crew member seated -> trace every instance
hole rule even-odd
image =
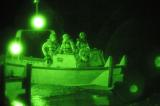
[[[87,62],[89,58],[90,48],[88,43],[86,39],[86,33],[84,32],[80,32],[79,34],[79,38],[77,39],[77,43],[76,44],[77,50],[79,57],[82,61]]]
[[[49,37],[49,39],[47,39],[47,40],[42,46],[42,51],[44,56],[46,60],[50,63],[52,62],[52,57],[55,53],[56,54],[57,49],[59,45],[57,41],[57,37],[55,32],[52,32]]]
[[[62,40],[63,38],[62,43],[59,49],[59,53],[66,54],[71,54],[75,52],[75,49],[74,44],[69,35],[70,34],[63,34],[62,38]]]
[[[80,32],[79,34],[79,38],[77,40],[76,46],[78,50],[82,48],[90,48],[87,41],[86,37],[86,33],[84,32]]]

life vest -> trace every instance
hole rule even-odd
[[[57,49],[58,45],[57,41],[52,42],[49,38],[45,44],[45,49],[47,53],[47,54],[51,55],[54,54]]]
[[[72,48],[74,45],[72,41],[71,40],[67,40],[69,41],[62,42],[61,51],[64,53],[72,53],[73,52],[73,48]]]
[[[89,48],[88,42],[86,40],[78,39],[77,40],[77,44],[76,45],[78,49],[85,48]]]

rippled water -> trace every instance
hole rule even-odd
[[[125,101],[127,101],[127,98],[124,98],[123,95],[126,92],[118,92],[114,90],[112,91],[114,92],[108,92],[101,90],[86,89],[78,87],[68,87],[60,86],[42,85],[32,85],[31,90],[31,98],[32,106],[160,106],[160,102],[159,100],[160,96],[159,92],[157,95],[157,93],[145,98],[141,98],[139,101],[137,98],[137,101],[129,102],[126,103]],[[12,102],[11,98],[15,96],[16,97],[15,99],[22,103],[24,102],[25,104],[26,99],[25,95],[20,91],[23,89],[17,89],[20,88],[20,87],[18,82],[16,87],[16,83],[7,86],[5,87],[8,87],[7,92],[8,95],[7,96],[10,102]]]
[[[108,106],[109,104],[109,100],[107,96],[106,95],[101,96],[97,94],[93,93],[95,92],[90,92],[86,90],[77,88],[78,87],[65,87],[59,86],[41,85],[33,85],[32,90],[32,105],[35,106]]]

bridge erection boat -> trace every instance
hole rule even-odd
[[[14,99],[13,95],[17,95],[17,93],[13,93],[13,89],[18,92],[25,92],[24,89],[26,86],[39,85],[51,85],[56,86],[73,87],[77,87],[87,89],[93,89],[109,91],[113,89],[115,85],[115,83],[124,81],[123,80],[124,70],[123,70],[126,65],[126,56],[122,56],[122,57],[119,63],[115,64],[113,64],[112,60],[112,56],[104,57],[103,52],[97,49],[91,49],[90,48],[88,61],[80,61],[78,55],[75,53],[66,54],[60,53],[54,54],[52,57],[52,63],[48,64],[44,58],[43,57],[39,57],[39,58],[34,55],[32,57],[32,53],[34,54],[33,50],[36,50],[37,47],[35,43],[34,44],[34,39],[40,39],[40,44],[37,43],[38,46],[41,47],[44,40],[45,39],[41,40],[43,36],[39,36],[40,35],[37,31],[33,30],[18,30],[15,37],[14,43],[11,43],[9,47],[16,53],[16,50],[20,49],[24,51],[19,54],[13,55],[10,50],[5,54],[7,55],[3,56],[3,63],[5,67],[4,69],[6,82],[6,93],[10,98],[11,100]],[[47,33],[51,33],[54,31],[52,30],[41,30],[40,33],[47,32]],[[24,52],[28,52],[31,47],[32,51],[30,55]],[[38,36],[31,36],[28,33],[36,34],[38,33]],[[19,82],[18,86],[13,85],[15,82]],[[28,46],[27,45],[26,41],[31,42],[27,44],[31,45],[33,46]],[[24,45],[23,46],[25,49],[20,48],[20,45]],[[12,97],[9,96],[12,92]],[[23,34],[27,33],[27,35]],[[45,33],[46,39],[47,37]],[[20,90],[17,89],[22,89]]]

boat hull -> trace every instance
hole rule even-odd
[[[34,69],[34,68],[32,69],[31,80],[32,78],[31,82],[37,84],[51,84],[56,85],[73,86],[80,86],[89,85],[93,85],[108,86],[109,75],[109,71],[107,70],[82,70],[71,69],[63,70],[65,69],[59,70],[53,69],[44,69],[46,70],[40,69]]]

